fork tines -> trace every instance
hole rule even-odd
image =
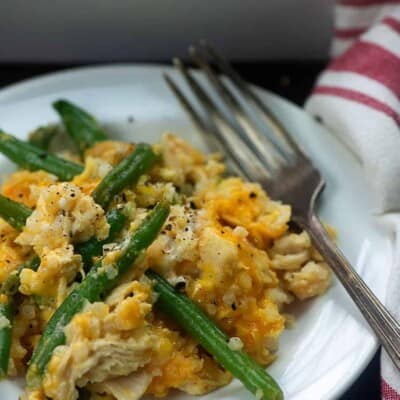
[[[202,116],[169,76],[164,74],[167,83],[195,124],[212,150],[223,150],[233,161],[237,169],[250,179],[257,179],[261,184],[271,177],[281,166],[291,162],[294,157],[301,157],[302,153],[298,146],[292,139],[284,127],[256,94],[221,56],[205,42],[201,41],[199,46],[190,46],[189,55],[204,73],[212,89],[216,91],[223,103],[219,105],[199,81],[195,75],[186,68],[183,62],[177,58],[173,59],[174,66],[182,75],[203,110]],[[267,135],[258,128],[253,118],[241,103],[243,99],[247,100],[264,120],[267,120],[270,128]],[[228,75],[230,86],[216,72],[210,61],[218,67],[219,71]]]
[[[224,74],[229,77],[232,82],[239,88],[241,95],[245,97],[248,102],[252,104],[259,113],[265,123],[270,125],[274,132],[281,139],[286,151],[292,152],[303,155],[299,146],[293,139],[283,124],[279,120],[273,111],[261,99],[256,92],[249,87],[249,86],[233,68],[227,60],[216,52],[216,50],[208,44],[205,40],[201,40],[200,43],[202,47],[210,59],[214,60],[220,71]],[[274,143],[279,146],[280,144],[275,141],[271,138]]]

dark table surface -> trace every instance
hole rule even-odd
[[[272,63],[258,62],[252,62],[250,63],[237,63],[236,66],[240,73],[249,81],[274,92],[300,105],[302,105],[309,94],[316,78],[325,65],[323,62],[276,62]],[[340,400],[374,400],[380,398],[380,377],[379,370],[380,364],[378,351],[366,369],[359,378],[346,393],[342,396]],[[16,65],[9,64],[5,65],[0,65],[0,88],[18,81],[39,75],[76,66],[68,65]]]

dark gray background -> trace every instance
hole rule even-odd
[[[0,61],[15,62],[75,62],[127,60],[133,61],[169,59],[173,55],[183,53],[189,43],[202,38],[208,39],[229,57],[236,60],[295,60],[325,59],[328,55],[332,26],[334,0],[104,0],[0,0]]]

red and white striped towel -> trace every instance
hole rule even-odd
[[[391,269],[389,286],[386,295],[386,305],[397,319],[400,320],[400,213],[400,135],[400,1],[392,0],[340,0],[335,9],[335,30],[332,49],[333,60],[319,78],[312,94],[306,104],[306,108],[312,115],[320,117],[323,123],[343,141],[360,159],[376,198],[376,213],[385,215],[378,217],[390,222],[393,239],[392,265],[384,266]],[[395,368],[386,354],[382,351],[382,399],[387,400],[400,400],[400,374]]]

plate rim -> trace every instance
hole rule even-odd
[[[63,68],[56,71],[41,73],[30,78],[24,78],[16,82],[4,86],[0,88],[0,102],[8,103],[8,101],[14,102],[16,101],[7,99],[8,96],[12,96],[16,94],[20,91],[32,90],[38,85],[51,83],[61,77],[66,78],[73,77],[82,73],[83,72],[97,72],[95,71],[109,72],[106,70],[118,69],[120,70],[132,68],[139,69],[152,69],[156,70],[161,68],[165,68],[171,70],[175,69],[169,64],[160,62],[148,63],[135,63],[123,62],[111,63],[86,64]],[[276,96],[275,94],[258,86],[256,87],[266,91],[270,94]]]
[[[151,69],[161,73],[163,69],[167,71],[174,71],[173,67],[166,63],[146,63],[148,62],[138,63],[123,62],[111,63],[86,64],[63,68],[59,70],[50,72],[42,73],[30,78],[28,77],[0,88],[0,106],[5,105],[11,105],[20,101],[27,101],[36,97],[50,94],[47,92],[37,93],[38,87],[43,85],[60,84],[60,79],[75,79],[83,73],[98,72],[110,73],[114,70],[122,71],[132,69],[145,71]],[[339,399],[354,383],[362,374],[374,356],[379,346],[377,339],[374,336],[374,341],[364,359],[354,371],[343,381],[342,379],[342,384],[328,399],[332,400]],[[264,93],[271,97],[276,98],[287,106],[292,107],[303,114],[307,118],[313,119],[301,106],[267,89],[249,82],[251,86],[259,92]],[[23,93],[28,91],[34,91],[34,95],[23,99]],[[332,134],[328,128],[322,125],[320,128]],[[345,147],[341,142],[342,147]]]

